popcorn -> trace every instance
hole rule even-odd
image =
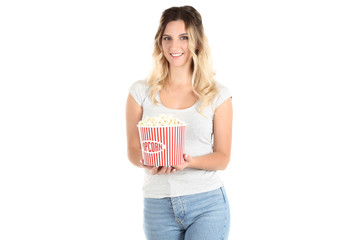
[[[170,115],[161,114],[160,116],[156,117],[147,117],[143,120],[138,123],[138,126],[152,126],[156,127],[163,126],[177,126],[186,125],[186,123],[182,121],[177,119],[174,117]]]
[[[151,166],[173,166],[182,164],[184,161],[183,152],[184,154],[185,138],[187,123],[179,120],[170,115],[161,114],[159,117],[147,117],[143,120],[139,122],[137,126],[138,128],[144,165]]]

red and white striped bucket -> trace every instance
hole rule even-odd
[[[170,166],[179,165],[183,163],[184,161],[183,157],[185,141],[185,133],[186,127],[185,125],[175,126],[161,126],[157,127],[153,126],[138,126],[144,164],[148,166]]]

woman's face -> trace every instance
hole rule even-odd
[[[186,67],[190,68],[191,64],[191,54],[188,48],[188,35],[186,31],[185,24],[183,20],[178,20],[176,21],[172,21],[167,24],[163,34],[161,42],[164,55],[168,61],[171,67]]]

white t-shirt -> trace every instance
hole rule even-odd
[[[162,114],[172,115],[182,121],[187,122],[184,153],[188,154],[193,157],[209,154],[213,152],[213,120],[215,109],[219,106],[232,95],[227,88],[217,82],[219,92],[213,103],[205,108],[202,115],[199,111],[200,107],[200,101],[196,102],[193,106],[185,109],[170,109],[161,104],[161,101],[158,92],[156,96],[159,103],[155,105],[150,98],[150,93],[149,88],[145,81],[136,81],[130,88],[129,92],[134,99],[143,109],[143,119],[147,117],[156,117]],[[143,188],[143,194],[145,198],[154,198],[173,197],[199,193],[215,190],[223,185],[221,180],[217,171],[211,171],[189,168],[187,168],[182,171],[178,171],[170,174],[153,175],[146,169],[145,174]]]

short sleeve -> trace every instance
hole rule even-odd
[[[146,97],[148,88],[145,81],[143,80],[139,80],[141,81],[137,81],[134,83],[132,85],[129,89],[129,92],[136,102],[141,106],[142,106],[144,101]]]
[[[218,93],[217,98],[216,96],[214,104],[215,110],[218,107],[229,98],[233,97],[232,96],[230,90],[226,87],[218,83],[217,82]]]

